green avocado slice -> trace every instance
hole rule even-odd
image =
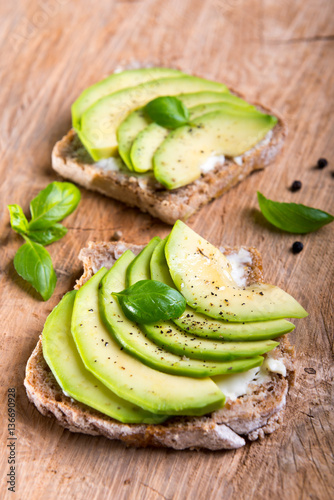
[[[85,111],[100,99],[123,89],[131,87],[150,81],[166,77],[180,77],[185,75],[181,71],[167,68],[140,68],[142,69],[127,70],[113,74],[84,90],[77,100],[73,104],[71,109],[73,126],[77,131],[80,127],[81,117]]]
[[[263,359],[259,357],[237,361],[225,362],[225,360],[215,361],[203,361],[199,359],[183,359],[184,353],[176,355],[160,347],[149,339],[143,332],[141,324],[140,327],[126,318],[115,299],[114,302],[110,301],[112,291],[120,291],[124,289],[126,281],[125,274],[131,258],[135,257],[129,250],[121,256],[102,280],[100,294],[101,313],[105,324],[125,351],[139,359],[144,363],[162,372],[192,377],[201,378],[216,374],[223,374],[244,371],[262,364]],[[150,243],[137,258],[148,265],[155,241]],[[134,271],[130,274],[134,276]],[[134,267],[138,269],[139,265]]]
[[[225,102],[216,102],[212,103],[208,103],[202,104],[189,108],[190,121],[194,120],[206,114],[218,111],[223,112],[227,114],[232,113],[239,116],[248,115],[246,116],[252,115],[256,117],[263,114],[257,111],[253,106],[245,107],[247,106],[240,106],[237,104]]]
[[[251,109],[255,110],[255,107],[244,100],[230,93],[225,93],[209,91],[204,91],[200,92],[196,92],[189,94],[185,94],[177,97],[181,100],[186,107],[191,108],[199,105],[211,103],[224,102]]]
[[[130,170],[134,170],[131,159],[130,155],[131,149],[133,142],[140,132],[146,128],[150,122],[150,120],[146,115],[143,108],[141,108],[130,113],[120,125],[117,130],[118,151],[121,157],[126,165]]]
[[[119,396],[145,409],[154,413],[169,415],[202,415],[221,407],[224,402],[224,396],[213,381],[209,378],[197,379],[166,374],[150,368],[125,352],[114,339],[114,335],[109,332],[100,318],[98,295],[100,281],[107,271],[104,267],[79,289],[75,299],[71,327],[72,334],[81,357],[87,369]],[[126,319],[118,303],[108,292],[107,296],[100,299],[114,306],[110,320],[113,332],[123,327],[127,327]],[[113,281],[113,291],[119,291],[124,288],[125,278],[125,272],[122,284],[116,277]],[[134,258],[133,253],[128,251],[122,255],[123,262],[127,259],[129,264]]]
[[[119,397],[103,384],[89,371],[85,367],[78,352],[71,333],[71,319],[76,292],[72,291],[66,294],[47,318],[42,335],[43,356],[61,388],[68,396],[97,410],[123,423],[139,423],[154,424],[163,422],[167,417],[151,413]]]
[[[240,108],[230,108],[228,112],[216,111],[201,116],[193,120],[191,126],[182,126],[171,132],[156,151],[153,158],[154,177],[168,189],[175,189],[191,183],[200,177],[201,173],[200,165],[212,155],[222,155],[233,157],[241,155],[252,148],[261,141],[277,122],[276,117],[258,112],[240,113]]]
[[[206,339],[202,339],[186,333],[178,328],[170,321],[163,322],[153,324],[140,325],[150,340],[169,352],[194,359],[213,360],[218,361],[233,360],[241,358],[249,358],[263,354],[275,348],[279,343],[270,341],[265,341],[225,343],[221,341],[218,342]],[[152,240],[128,267],[127,276],[129,286],[143,279],[150,279],[150,263],[154,250],[157,246],[157,241]],[[234,371],[245,371],[244,365],[240,362],[237,367],[235,362],[228,372],[229,374],[233,368]]]
[[[197,234],[181,221],[177,221],[174,226],[166,243],[165,252],[167,263],[173,282],[185,298],[188,304],[197,311],[216,319],[223,319],[234,322],[263,321],[288,317],[301,318],[307,316],[307,312],[303,308],[295,299],[277,286],[262,283],[241,287],[236,284],[230,273],[230,264],[225,256],[216,248]]]
[[[295,327],[292,323],[284,319],[257,322],[239,323],[213,319],[203,314],[197,312],[188,305],[183,313],[179,318],[172,320],[178,327],[187,332],[200,337],[228,341],[233,341],[264,340],[273,339],[292,331]],[[158,244],[153,252],[150,264],[151,278],[158,281],[161,281],[169,286],[176,288],[169,272],[165,255],[165,247],[168,237]]]
[[[112,94],[99,100],[92,106],[85,111],[82,116],[80,126],[77,130],[80,139],[87,150],[95,161],[112,156],[117,152],[118,146],[116,132],[122,121],[127,117],[129,113],[143,106],[156,97],[170,95],[178,95],[184,93],[196,92],[202,90],[212,90],[224,92],[228,92],[227,87],[222,84],[199,78],[190,76],[185,76],[174,78],[162,78],[129,88]]]
[[[166,139],[170,132],[169,130],[155,123],[151,123],[139,133],[133,141],[130,154],[133,167],[136,172],[146,172],[153,169],[153,157],[155,152],[164,140]]]

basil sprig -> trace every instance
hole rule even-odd
[[[19,248],[14,258],[14,266],[17,272],[22,278],[30,283],[40,294],[44,300],[48,300],[51,296],[56,286],[57,279],[49,252],[40,244],[32,242],[29,238],[25,238],[27,242]]]
[[[257,192],[258,200],[261,211],[265,218],[272,224],[282,230],[293,233],[302,234],[312,232],[333,221],[334,217],[328,213],[321,210],[306,206],[302,204],[277,202],[266,198],[262,193]]]
[[[26,243],[20,247],[14,258],[14,266],[18,274],[32,285],[44,300],[49,300],[55,288],[57,279],[54,271],[50,254],[44,247],[60,239],[67,233],[67,229],[59,222],[75,210],[80,200],[80,190],[70,182],[52,182],[30,202],[31,219],[29,223],[21,207],[16,204],[8,205],[11,227],[25,239]]]
[[[163,97],[159,97],[149,102],[145,107],[145,111],[154,122],[161,126],[169,129],[173,129],[189,124],[189,112],[186,106],[178,98],[171,96],[165,96]]]
[[[184,311],[186,307],[186,302],[183,296],[176,290],[161,282],[153,280],[141,280],[121,292],[111,294],[116,296],[127,318],[137,323],[152,323],[163,320],[166,320],[179,317]]]

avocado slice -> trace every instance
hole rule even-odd
[[[178,318],[172,321],[180,328],[191,334],[201,337],[227,341],[240,341],[273,339],[292,331],[295,327],[292,323],[284,319],[263,321],[259,322],[237,323],[221,320],[215,320],[203,314],[197,312],[188,305],[183,314]],[[153,252],[150,264],[151,278],[176,288],[170,274],[167,264],[165,254],[165,247],[168,237],[158,244]]]
[[[178,355],[196,359],[223,361],[258,356],[275,348],[279,343],[271,341],[245,342],[229,342],[227,343],[198,338],[179,329],[170,321],[162,321],[155,324],[145,325],[140,325],[150,340],[164,349]],[[129,287],[142,279],[150,279],[150,261],[157,245],[156,241],[152,240],[135,259],[130,265],[130,273],[128,268],[127,276]],[[232,369],[235,371],[245,371],[245,367],[242,363],[238,364],[238,368],[234,362],[227,373],[230,373]],[[249,360],[246,360],[247,366],[248,367]]]
[[[77,130],[80,139],[87,150],[95,161],[112,156],[117,152],[118,147],[116,133],[119,126],[129,113],[143,106],[155,98],[160,96],[196,92],[202,90],[211,90],[224,92],[228,92],[227,87],[222,84],[199,78],[190,76],[185,76],[176,78],[162,78],[120,91],[112,94],[99,100],[92,106],[85,111],[82,116],[80,126]]]
[[[125,352],[114,339],[114,335],[109,332],[100,318],[98,296],[100,281],[107,271],[103,268],[79,289],[75,299],[71,327],[72,334],[81,357],[87,369],[97,377],[105,385],[120,397],[154,413],[169,415],[202,415],[221,407],[224,402],[224,396],[210,378],[196,379],[166,374],[150,368]],[[117,302],[109,296],[103,300],[114,303],[116,316],[112,318],[113,332],[124,327],[123,313]],[[130,252],[121,256],[127,255],[128,263],[135,257]],[[119,291],[119,284],[116,280],[114,291]]]
[[[118,150],[121,157],[126,165],[130,170],[134,170],[131,160],[130,153],[133,142],[139,133],[146,128],[151,121],[145,113],[143,108],[139,108],[141,109],[136,110],[129,114],[125,120],[121,123],[117,130]]]
[[[100,311],[106,326],[124,350],[140,360],[147,365],[161,372],[199,378],[210,375],[231,373],[237,371],[244,371],[262,364],[263,358],[259,357],[248,359],[226,362],[221,360],[215,362],[196,359],[183,359],[184,353],[176,355],[160,347],[144,335],[142,325],[139,326],[127,319],[119,305],[117,299],[110,300],[112,291],[120,291],[124,289],[126,280],[126,271],[129,264],[134,257],[131,251],[126,251],[102,280],[100,292]],[[137,258],[144,263],[144,268],[148,265],[153,249],[153,245],[148,245]]]
[[[251,109],[255,110],[255,107],[244,100],[231,93],[225,93],[209,91],[202,91],[189,94],[185,94],[177,97],[181,100],[186,107],[191,108],[203,104],[220,102],[224,102]]]
[[[150,241],[137,256],[129,264],[126,270],[126,287],[128,287],[140,280],[146,280],[150,279],[150,262],[151,256],[153,252],[156,247],[161,241],[161,237],[153,237]]]
[[[277,286],[266,284],[253,284],[242,288],[237,285],[230,274],[230,264],[225,256],[216,248],[197,234],[181,221],[177,221],[174,226],[166,243],[165,252],[167,262],[173,282],[185,298],[188,304],[196,310],[216,319],[224,319],[232,322],[263,321],[288,317],[301,318],[307,316],[307,313],[295,299]]]
[[[153,169],[153,157],[155,152],[161,144],[167,137],[170,131],[156,123],[151,123],[136,136],[131,147],[131,160],[133,168],[136,172],[146,172]]]
[[[71,109],[72,115],[72,122],[73,126],[77,131],[80,127],[80,123],[83,113],[96,102],[100,99],[123,89],[131,87],[150,81],[167,77],[180,77],[185,75],[181,71],[167,68],[140,68],[142,69],[126,70],[119,73],[115,73],[84,90],[77,100],[73,104]]]
[[[192,126],[184,126],[172,131],[157,150],[153,156],[154,175],[157,180],[168,189],[175,189],[193,182],[201,176],[200,165],[211,155],[239,156],[253,147],[264,138],[268,131],[272,129],[277,122],[276,117],[258,112],[251,112],[241,115],[237,108],[230,108],[229,112],[217,111],[209,113],[194,119]]]
[[[202,104],[189,108],[189,113],[191,122],[197,118],[209,113],[215,112],[216,111],[220,111],[228,114],[229,113],[238,114],[239,116],[248,115],[252,113],[256,116],[259,112],[251,106],[247,107],[238,105],[233,103],[223,102],[216,102],[212,103],[208,103]]]
[[[61,388],[68,396],[97,410],[123,423],[139,423],[154,424],[163,422],[167,417],[151,413],[119,397],[103,384],[89,371],[85,367],[78,352],[71,333],[71,320],[76,290],[66,294],[47,318],[42,335],[43,356]]]

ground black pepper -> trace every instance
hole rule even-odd
[[[328,164],[328,160],[324,158],[319,158],[317,162],[317,168],[321,169],[325,168]]]

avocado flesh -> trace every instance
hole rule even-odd
[[[133,167],[136,172],[146,172],[153,169],[153,157],[155,152],[161,144],[167,137],[170,131],[156,123],[152,123],[139,133],[133,142],[131,149],[131,160]]]
[[[108,387],[119,396],[145,409],[154,413],[169,415],[202,415],[221,407],[224,401],[224,396],[210,378],[196,379],[165,374],[150,368],[125,352],[121,348],[114,339],[114,335],[109,332],[100,318],[99,309],[98,293],[100,281],[107,271],[104,267],[79,289],[75,300],[71,328],[74,339],[81,357],[86,367],[90,371]],[[117,316],[112,319],[113,330],[117,330],[120,326],[124,316],[121,309],[109,295],[106,300],[115,304],[115,314],[120,315],[121,319]],[[134,258],[130,251],[127,258],[129,262]],[[115,291],[121,290],[116,287]]]
[[[162,321],[154,324],[140,325],[149,338],[153,342],[169,352],[182,356],[196,359],[222,361],[233,360],[241,358],[251,358],[265,353],[271,350],[279,344],[272,341],[257,342],[229,343],[217,342],[205,339],[197,338],[179,329],[170,321]],[[128,282],[129,286],[143,279],[150,280],[150,261],[157,245],[156,241],[152,240],[135,259],[136,265],[131,267],[127,272]],[[258,359],[253,360],[245,359],[246,363],[233,363],[228,368],[227,374],[232,371],[245,371],[259,361]]]
[[[232,113],[239,116],[248,115],[246,116],[253,115],[255,119],[257,116],[261,116],[262,114],[252,107],[239,106],[239,105],[226,102],[216,102],[210,103],[202,104],[189,108],[189,114],[191,122],[197,118],[209,113],[217,111],[223,112],[227,114]]]
[[[81,117],[85,111],[100,99],[123,89],[131,87],[150,81],[167,77],[180,77],[185,75],[182,72],[174,69],[162,68],[141,68],[143,69],[127,70],[113,74],[84,90],[77,100],[73,104],[71,109],[72,115],[72,121],[73,127],[77,130],[80,126]]]
[[[235,342],[227,342],[210,340],[205,338],[200,338],[183,331],[171,322],[158,322],[154,324],[146,325],[142,326],[149,339],[161,347],[177,355],[198,359],[223,361],[234,360],[238,360],[238,363],[234,362],[231,366],[225,373],[229,373],[245,371],[257,365],[258,360],[256,357],[270,351],[280,344],[271,340],[261,341]],[[254,361],[253,365],[251,357]]]
[[[120,125],[117,130],[117,134],[118,148],[119,154],[126,165],[130,170],[134,170],[132,164],[130,154],[132,144],[137,135],[144,129],[145,129],[150,121],[147,117],[145,113],[143,108],[139,108],[141,109],[136,110],[129,114],[127,118]]]
[[[173,282],[185,298],[188,304],[197,311],[216,319],[224,319],[232,322],[263,321],[288,317],[299,318],[307,316],[306,312],[295,299],[278,287],[267,284],[254,284],[240,288],[231,277],[230,270],[230,264],[225,256],[216,248],[192,230],[181,221],[177,221],[174,226],[166,243],[165,252],[167,263]]]
[[[242,363],[238,361],[225,362],[225,360],[220,362],[204,361],[197,359],[191,359],[187,360],[183,359],[184,353],[179,356],[172,353],[160,347],[155,343],[149,340],[143,331],[142,325],[139,326],[127,319],[120,308],[116,298],[114,303],[110,302],[111,293],[116,285],[120,292],[124,288],[126,280],[126,270],[128,266],[130,258],[134,258],[134,255],[128,251],[119,258],[117,262],[104,278],[101,283],[100,295],[101,313],[107,327],[113,334],[117,341],[125,351],[137,358],[147,365],[161,372],[197,378],[201,378],[212,375],[229,373],[235,371],[242,371],[255,366],[261,366],[263,359],[260,357],[256,357],[246,360]],[[152,248],[147,248],[146,253],[141,252],[141,259],[149,261],[149,256],[152,252]],[[115,326],[115,317],[118,321]]]
[[[120,398],[103,384],[89,371],[85,367],[78,352],[71,333],[71,319],[76,292],[72,291],[66,294],[47,318],[42,335],[43,356],[61,388],[70,397],[124,423],[144,423],[148,424],[161,423],[166,417],[148,412],[137,406],[125,400]]]
[[[146,172],[153,169],[153,159],[155,153],[162,143],[168,136],[170,131],[166,128],[162,127],[155,123],[151,123],[138,134],[133,141],[130,155],[133,168],[136,172]],[[215,103],[201,104],[195,107],[189,108],[189,115],[191,121],[206,113],[217,111],[222,111],[227,112],[232,111],[241,115],[249,112],[257,113],[253,106],[241,106],[224,102],[217,102]],[[221,94],[222,98],[225,94]]]
[[[219,320],[215,320],[203,314],[197,312],[187,305],[184,313],[178,318],[172,320],[178,327],[187,332],[200,337],[228,341],[268,340],[276,338],[284,334],[291,332],[295,327],[292,323],[283,319],[278,320],[243,323],[232,323],[228,321]],[[160,281],[172,287],[176,288],[169,272],[165,255],[165,248],[167,237],[158,244],[153,253],[150,264],[151,278],[155,280]]]
[[[227,87],[222,84],[190,76],[173,78],[163,78],[149,82],[114,93],[97,101],[94,105],[87,109],[82,116],[80,126],[77,131],[81,141],[87,150],[95,161],[115,155],[118,149],[116,132],[120,124],[126,117],[131,112],[143,106],[155,98],[166,95],[170,96],[185,93],[189,93],[204,90],[212,90],[224,92],[228,92]]]
[[[143,249],[136,258],[133,259],[129,264],[126,270],[126,287],[130,286],[137,281],[150,279],[150,258],[153,252],[156,247],[161,241],[161,237],[153,237],[150,241]]]
[[[146,172],[153,169],[153,157],[156,150],[168,135],[170,131],[156,123],[152,123],[149,117],[141,109],[133,112],[122,122],[117,131],[118,149],[120,155],[130,170],[138,172]],[[249,104],[245,101],[231,94],[219,92],[200,92],[175,96],[189,107],[202,105],[208,102],[211,104],[218,102],[222,105],[222,102],[232,105],[240,107],[245,110],[255,110],[255,107]],[[205,112],[198,113],[197,108],[192,110],[197,113],[196,117]],[[141,114],[141,120],[136,119],[137,114]],[[208,108],[207,112],[216,109],[216,108]],[[188,101],[191,105],[186,104]]]
[[[193,120],[193,126],[184,126],[172,131],[154,154],[153,161],[154,175],[157,180],[168,189],[175,189],[191,183],[200,177],[201,173],[200,167],[206,159],[212,155],[239,156],[249,150],[261,141],[277,122],[275,117],[257,112],[252,112],[240,114],[237,109],[229,112],[217,111],[203,115]]]
[[[230,93],[225,93],[209,91],[204,91],[202,92],[197,92],[189,94],[185,94],[180,96],[177,96],[183,103],[187,108],[191,108],[200,105],[209,103],[224,102],[251,109],[255,110],[255,107],[244,100]]]

